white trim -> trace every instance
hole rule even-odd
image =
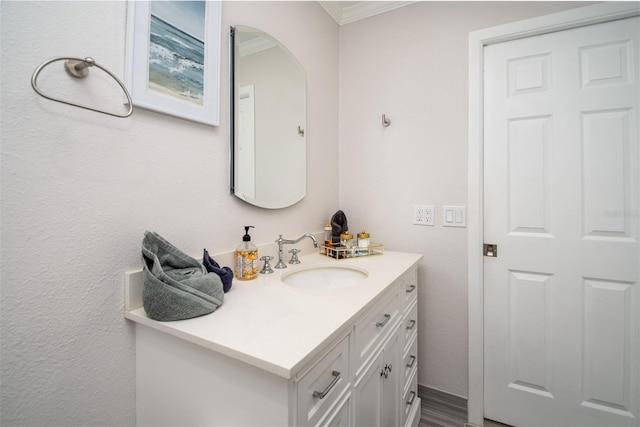
[[[468,359],[469,379],[468,392],[468,423],[482,427],[484,420],[484,357],[483,342],[484,338],[483,271],[483,258],[481,253],[483,241],[483,60],[484,46],[496,43],[620,19],[640,15],[640,5],[636,2],[608,2],[485,29],[469,33],[469,68],[468,81],[469,89],[468,112],[468,238]]]
[[[239,48],[239,53],[240,57],[242,57],[257,53],[271,48],[277,46],[276,42],[266,37],[256,37],[249,40],[242,42],[238,44]]]
[[[318,2],[333,19],[340,25],[342,25],[383,13],[414,3],[416,1],[369,1],[349,2],[345,7],[344,2],[332,1],[320,1]]]

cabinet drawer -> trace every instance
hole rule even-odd
[[[350,374],[349,369],[349,337],[347,336],[300,379],[297,385],[297,413],[298,425],[308,426],[317,424],[325,415],[349,385]]]
[[[417,267],[414,267],[403,276],[403,292],[402,290],[403,298],[403,306],[405,309],[409,307],[413,300],[417,298],[418,285],[417,280]]]
[[[339,403],[336,409],[323,420],[321,421],[320,426],[325,427],[348,427],[352,425],[351,420],[351,413],[352,409],[351,402],[351,393],[347,393],[340,403]]]
[[[410,342],[408,346],[408,350],[404,353],[403,362],[403,372],[404,372],[402,380],[403,390],[406,390],[407,385],[408,381],[411,376],[417,369],[417,356],[418,358],[417,349],[417,340],[415,337],[412,342]]]
[[[421,400],[418,398],[417,381],[417,374],[415,371],[410,380],[410,384],[409,388],[405,390],[402,403],[403,408],[401,409],[402,413],[402,421],[401,425],[406,425],[410,414],[415,410],[416,405],[420,405]]]
[[[418,324],[418,319],[417,302],[414,302],[412,306],[409,310],[405,315],[403,320],[403,324],[404,344],[403,351],[406,351],[407,347],[415,336],[417,336]]]
[[[399,320],[400,313],[398,291],[398,286],[394,286],[394,292],[377,304],[355,323],[354,336],[354,362],[353,366],[357,367],[356,375],[359,375],[360,371],[367,360],[381,343],[383,339],[387,334]]]

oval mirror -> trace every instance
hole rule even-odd
[[[306,194],[306,81],[305,72],[292,54],[273,37],[257,29],[244,26],[231,27],[231,130],[231,192],[242,200],[259,207],[274,209],[288,207],[300,201]]]

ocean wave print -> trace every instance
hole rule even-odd
[[[192,102],[202,105],[204,96],[204,42],[193,37],[152,14],[151,19],[149,54],[149,88]]]

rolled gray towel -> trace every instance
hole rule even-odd
[[[217,274],[207,272],[206,268],[195,259],[185,254],[155,232],[146,231],[142,244],[143,272],[143,290],[142,294],[143,306],[148,316],[152,319],[160,321],[169,321],[182,320],[200,316],[211,313],[223,304],[224,296],[222,281]]]

